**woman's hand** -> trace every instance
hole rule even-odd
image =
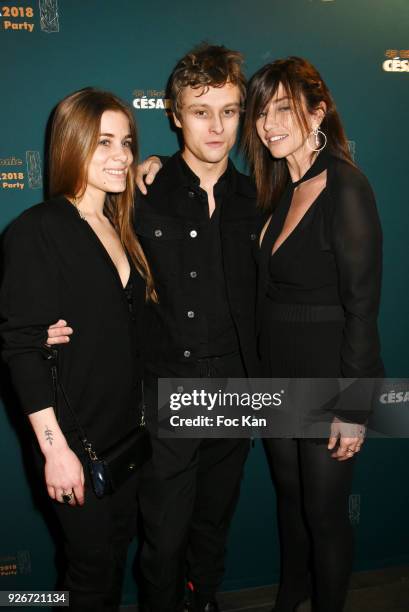
[[[42,410],[29,414],[29,418],[40,447],[45,459],[45,479],[48,492],[51,498],[57,501],[74,505],[84,505],[84,473],[82,465],[77,456],[70,448],[62,431],[57,421],[53,407],[49,407]],[[63,495],[70,497],[69,502],[63,499]]]
[[[162,167],[162,164],[159,158],[155,156],[151,156],[139,164],[136,169],[136,174],[135,181],[137,186],[142,194],[146,195],[147,193],[146,185],[151,185],[155,179],[156,175]]]
[[[82,464],[75,453],[67,445],[65,449],[46,453],[45,472],[45,479],[48,493],[52,499],[64,503],[63,495],[67,495],[74,494],[68,503],[73,506],[78,505],[82,506],[84,503],[84,473]]]
[[[364,425],[344,422],[336,417],[334,417],[331,427],[331,434],[328,445],[328,449],[333,450],[339,439],[339,445],[337,449],[331,456],[339,461],[344,461],[353,457],[355,453],[359,452],[364,440],[366,429]]]

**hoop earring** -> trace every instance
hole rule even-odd
[[[318,125],[316,125],[312,130],[308,138],[307,139],[307,144],[312,151],[316,152],[320,152],[324,149],[327,144],[327,137],[325,133],[321,130],[320,130]],[[311,146],[308,139],[311,135],[314,136],[315,140],[315,144],[316,148],[311,147]],[[320,148],[319,144],[320,140],[320,136],[324,138],[324,142]]]

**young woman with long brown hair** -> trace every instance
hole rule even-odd
[[[383,373],[377,329],[381,276],[381,232],[373,193],[366,178],[351,159],[345,134],[331,94],[317,70],[306,59],[291,57],[263,66],[250,80],[243,136],[246,152],[255,176],[260,206],[265,212],[265,221],[260,236],[259,263],[259,343],[264,373],[268,377],[303,378],[380,377]],[[314,611],[319,612],[339,612],[343,609],[352,561],[352,531],[348,517],[348,502],[355,456],[363,442],[365,411],[354,414],[352,408],[345,420],[334,416],[329,440],[291,438],[266,440],[265,444],[276,484],[281,548],[281,578],[275,612],[292,612],[311,592],[311,577]]]
[[[84,465],[86,453],[80,441],[75,420],[64,401],[57,401],[49,364],[50,351],[45,345],[47,327],[64,315],[77,331],[69,343],[59,348],[58,365],[59,379],[80,424],[97,453],[108,448],[134,430],[139,417],[141,368],[137,342],[145,299],[155,299],[152,276],[140,245],[133,232],[133,170],[137,160],[137,137],[133,114],[124,103],[111,93],[88,88],[68,96],[56,107],[51,130],[49,183],[51,199],[27,210],[11,225],[5,240],[5,272],[1,292],[3,351],[24,411],[30,420],[35,435],[39,470],[44,472],[47,490],[63,532],[67,567],[63,586],[70,591],[70,609],[80,612],[115,611],[120,604],[121,586],[129,539],[134,525],[137,479],[132,477],[110,495],[97,500]]]

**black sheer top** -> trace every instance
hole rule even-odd
[[[383,375],[377,326],[377,320],[380,297],[382,262],[382,235],[374,195],[366,178],[358,168],[323,151],[305,175],[297,182],[288,184],[274,212],[264,236],[259,255],[260,269],[259,298],[259,313],[267,296],[276,303],[285,304],[342,305],[345,317],[341,356],[343,377],[377,377]],[[320,174],[327,169],[327,184],[293,231],[272,255],[272,249],[282,229],[291,203],[294,190],[300,183]]]

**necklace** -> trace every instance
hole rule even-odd
[[[83,212],[80,208],[77,202],[77,198],[74,197],[72,202],[76,209],[80,217],[83,221],[87,221],[86,217],[86,213]]]

